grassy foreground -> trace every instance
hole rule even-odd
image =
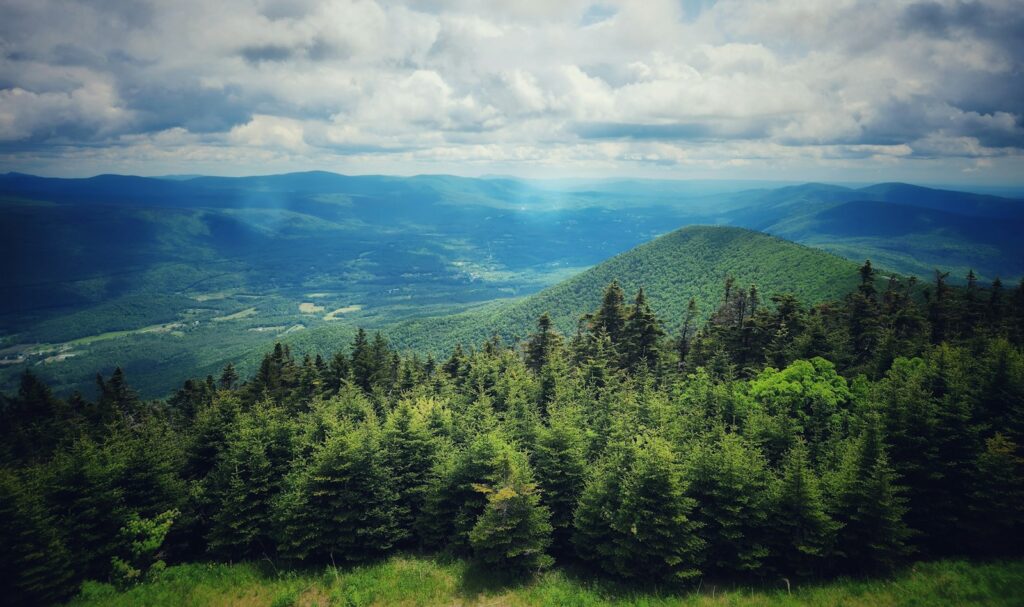
[[[1024,561],[976,564],[956,560],[915,565],[891,578],[866,581],[841,580],[830,583],[793,588],[791,594],[782,589],[712,588],[705,584],[699,590],[679,593],[629,590],[590,580],[579,580],[559,571],[548,572],[530,582],[502,586],[460,563],[442,563],[426,558],[396,557],[382,563],[348,569],[329,568],[322,573],[269,573],[256,564],[188,564],[168,568],[159,579],[121,593],[109,585],[87,582],[72,606],[285,606],[498,605],[521,606],[546,605],[573,606],[624,605],[649,606],[868,606],[872,607],[956,605],[1015,606],[1024,598]]]

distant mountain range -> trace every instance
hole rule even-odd
[[[726,273],[769,294],[789,289],[808,301],[841,295],[849,286],[849,269],[869,257],[881,268],[929,277],[935,268],[951,271],[955,281],[973,268],[983,279],[1024,277],[1024,201],[899,184],[853,188],[822,184],[746,189],[750,184],[629,180],[585,182],[532,182],[506,178],[348,176],[314,172],[260,177],[210,177],[150,178],[104,175],[86,179],[52,179],[20,174],[0,174],[0,384],[9,385],[23,368],[33,368],[63,389],[88,388],[95,369],[122,363],[149,395],[163,394],[194,370],[208,371],[282,338],[332,350],[358,326],[385,328],[399,346],[448,345],[458,339],[470,343],[495,331],[508,336],[524,335],[541,311],[551,311],[562,330],[571,330],[580,311],[592,308],[607,281],[617,277],[631,293],[644,283],[660,316],[677,323],[687,299],[693,295],[710,313]],[[750,228],[838,255],[834,256],[743,230],[677,229],[699,224]]]

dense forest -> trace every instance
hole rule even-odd
[[[155,576],[169,563],[204,560],[266,560],[283,567],[369,561],[398,551],[451,554],[525,576],[556,563],[573,563],[601,577],[686,585],[702,579],[793,581],[885,573],[902,562],[956,556],[980,558],[1019,555],[1024,542],[1024,286],[982,285],[972,274],[957,288],[940,272],[931,284],[877,275],[868,261],[854,277],[855,289],[841,299],[810,305],[789,294],[762,295],[757,286],[726,279],[713,311],[680,302],[681,318],[658,318],[641,287],[627,294],[616,281],[606,287],[601,304],[564,335],[544,313],[525,342],[511,345],[498,338],[459,346],[442,358],[399,352],[381,335],[359,331],[350,345],[330,356],[297,356],[281,344],[265,355],[255,375],[244,380],[230,364],[217,376],[189,380],[167,401],[141,401],[120,370],[97,378],[98,397],[58,399],[41,380],[26,371],[17,392],[3,398],[0,425],[1,592],[14,603],[50,603],[71,596],[84,579],[109,580],[124,587]]]

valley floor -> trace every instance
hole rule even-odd
[[[890,578],[861,581],[845,580],[793,588],[788,594],[781,579],[778,588],[714,588],[705,583],[697,590],[675,592],[629,590],[590,580],[582,580],[555,569],[527,583],[502,584],[460,562],[444,563],[420,557],[395,557],[381,563],[347,569],[329,568],[322,573],[270,573],[265,565],[188,564],[168,568],[160,579],[120,593],[107,584],[87,583],[81,595],[71,602],[72,607],[133,605],[162,606],[368,606],[417,605],[516,606],[551,605],[594,606],[602,605],[685,606],[850,606],[1020,606],[1024,591],[1024,560],[979,564],[956,560],[916,564]]]

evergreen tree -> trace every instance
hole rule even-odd
[[[381,439],[381,451],[384,469],[391,480],[396,499],[394,511],[395,525],[401,535],[395,540],[399,543],[414,543],[413,531],[417,520],[423,516],[431,475],[438,445],[421,413],[413,408],[409,401],[402,401],[386,421]]]
[[[566,553],[570,547],[574,511],[581,495],[586,478],[586,467],[584,438],[580,428],[563,415],[551,419],[550,426],[542,430],[533,453],[533,460],[538,482],[542,490],[542,502],[550,509],[553,532],[553,549],[559,553]]]
[[[613,346],[618,347],[623,341],[627,315],[624,303],[625,297],[624,293],[617,281],[612,281],[605,290],[600,307],[594,315],[593,320],[593,329],[602,331],[608,336]]]
[[[476,490],[486,495],[487,504],[469,534],[474,556],[486,564],[515,572],[534,571],[549,565],[554,561],[545,553],[551,542],[552,527],[549,521],[550,514],[546,506],[542,505],[525,456],[521,453],[506,450],[502,454],[498,463],[497,482],[493,485],[476,485]]]
[[[1021,540],[1024,536],[1024,459],[1017,455],[1018,446],[1001,434],[997,434],[986,441],[986,449],[978,458],[976,487],[972,501],[972,540],[976,550],[986,555],[1005,556],[1021,554]]]
[[[330,563],[341,561],[359,561],[376,557],[388,551],[399,537],[394,516],[396,498],[379,443],[379,432],[373,419],[354,427],[339,426],[314,453],[310,462],[295,469],[287,491],[278,502],[278,517],[281,522],[280,550],[286,556],[293,559]]]
[[[624,341],[623,355],[625,367],[635,372],[642,364],[651,369],[657,369],[659,362],[659,340],[664,334],[655,315],[648,304],[642,287],[637,293],[635,302],[629,313],[623,332]]]
[[[0,519],[4,520],[0,528],[0,588],[3,603],[11,605],[36,605],[55,604],[69,597],[74,591],[74,573],[69,552],[63,542],[37,491],[9,470],[0,468]]]
[[[259,558],[273,553],[273,501],[281,489],[281,482],[291,457],[291,434],[280,409],[275,410],[267,403],[263,403],[251,412],[239,416],[237,423],[228,436],[224,450],[207,482],[209,496],[213,503],[211,525],[208,537],[209,547],[213,553],[235,558]]]
[[[821,573],[829,556],[839,525],[830,518],[825,509],[818,480],[809,464],[806,446],[802,440],[798,440],[787,454],[782,465],[782,478],[775,493],[768,525],[771,536],[772,560],[774,569],[782,574],[797,577],[807,577]]]
[[[623,578],[640,579],[683,580],[699,575],[700,554],[704,544],[696,532],[698,526],[688,517],[695,503],[685,496],[678,468],[671,450],[664,441],[652,436],[645,436],[611,449],[612,453],[586,485],[576,513],[574,542],[580,557],[597,565],[609,573]]]
[[[552,320],[546,311],[539,317],[537,325],[537,331],[530,336],[525,347],[526,366],[535,373],[539,373],[549,361],[553,353],[561,347],[562,339],[561,335],[554,330]]]
[[[834,519],[843,525],[837,535],[837,549],[847,570],[855,572],[889,571],[907,554],[908,531],[903,520],[906,509],[884,450],[877,418],[871,417],[866,428],[842,461],[835,489]]]
[[[746,446],[736,434],[723,434],[715,439],[715,443],[696,450],[691,459],[687,494],[700,506],[694,510],[692,519],[700,526],[698,533],[706,545],[705,557],[708,571],[730,575],[757,573],[767,555],[766,534],[770,505],[769,478],[764,459],[760,453]]]

